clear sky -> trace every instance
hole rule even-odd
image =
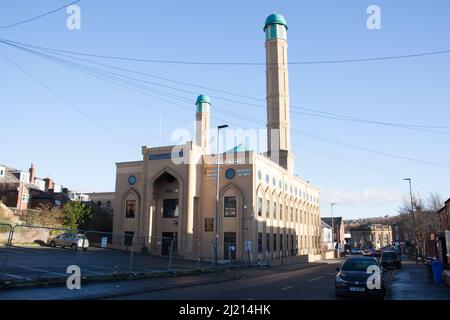
[[[114,191],[116,162],[142,159],[140,145],[169,145],[171,131],[181,127],[193,127],[188,123],[194,120],[195,100],[198,93],[236,100],[235,102],[213,98],[212,115],[212,127],[223,121],[244,128],[264,128],[263,124],[253,122],[245,117],[265,122],[265,109],[240,102],[265,105],[265,67],[261,65],[193,65],[131,62],[83,57],[91,60],[158,76],[262,99],[258,101],[130,74],[126,75],[176,88],[166,88],[147,83],[150,88],[145,95],[0,43],[0,52],[71,103],[72,107],[0,56],[1,163],[26,170],[33,161],[40,177],[49,175],[59,183],[79,191]],[[0,38],[44,47],[106,55],[163,60],[222,62],[265,62],[263,25],[266,17],[273,12],[284,14],[288,25],[288,58],[290,62],[351,59],[392,56],[450,49],[450,2],[446,0],[396,1],[387,0],[241,1],[130,1],[84,0],[76,4],[81,8],[81,30],[66,29],[67,12],[62,10],[37,20],[10,28],[0,28]],[[329,216],[330,202],[337,202],[334,215],[350,218],[395,214],[408,190],[404,177],[412,177],[414,191],[422,193],[437,192],[447,199],[450,195],[450,53],[413,58],[352,63],[289,65],[291,105],[377,121],[440,127],[422,131],[318,117],[300,108],[290,115],[292,127],[307,134],[292,133],[297,173],[322,189],[321,215]],[[10,1],[0,0],[0,26],[10,25],[62,6],[71,1]],[[369,30],[366,25],[367,7],[374,4],[381,8],[381,30]],[[378,151],[382,154],[311,138],[308,134]],[[213,107],[230,110],[227,115]],[[181,96],[185,101],[177,100],[171,95]]]

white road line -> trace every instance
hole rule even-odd
[[[66,276],[66,274],[62,273],[61,273],[50,271],[45,270],[41,269],[28,267],[22,266],[19,267],[22,268],[30,270],[42,272],[46,273],[53,274],[60,276]]]
[[[334,273],[330,273],[329,275],[336,275],[338,273],[336,272],[332,272]]]
[[[81,268],[81,272],[88,273],[99,274],[103,275],[107,274],[107,273],[95,271],[87,269]]]
[[[10,274],[4,273],[0,273],[0,274],[15,278],[21,279],[25,279],[26,278],[22,277]]]
[[[314,278],[309,280],[309,281],[313,281],[317,280],[321,278],[323,278],[323,276],[321,276]]]
[[[295,286],[289,286],[282,288],[281,291],[287,290],[292,288]]]

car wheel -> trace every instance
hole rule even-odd
[[[78,247],[76,244],[72,244],[71,249],[75,251],[79,248]]]
[[[56,248],[54,247],[56,247],[56,243],[53,241],[50,242],[50,247]]]
[[[85,251],[89,248],[86,247],[82,249],[84,250],[82,251]]]

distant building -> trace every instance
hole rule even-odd
[[[113,209],[113,205],[115,197],[115,193],[113,192],[96,192],[92,193],[87,194],[92,202],[102,209],[113,214],[114,210]]]
[[[450,230],[450,197],[449,199],[445,201],[444,207],[440,209],[437,213],[439,217],[440,230],[438,231],[443,235],[446,230]]]
[[[332,239],[332,227],[326,223],[322,220],[321,222],[322,230],[322,236],[323,248],[326,250],[334,250],[334,245]]]
[[[34,174],[34,169],[33,165],[30,169],[30,172],[23,171],[3,165],[0,168],[0,199],[6,206],[22,210],[28,209],[29,205],[30,195],[30,190],[37,188],[37,187],[29,181],[35,176],[31,174],[32,169]]]
[[[342,217],[332,217],[334,218],[328,217],[324,217],[320,219],[327,224],[333,227],[334,227],[334,232],[333,237],[334,241],[340,248],[344,248],[345,242],[345,238],[344,223]]]
[[[376,224],[369,224],[365,225],[362,225],[351,230],[351,237],[352,243],[354,247],[379,249],[387,246],[391,246],[393,241],[392,234],[392,229],[390,225]]]
[[[54,182],[51,178],[39,178],[35,176],[35,168],[32,163],[28,171],[20,170],[10,167],[4,165],[0,166],[0,200],[7,206],[19,210],[34,209],[39,208],[43,205],[47,205],[53,207],[62,207],[67,201],[76,200],[85,202],[89,201],[89,196],[81,193],[72,192],[72,197],[69,196],[67,188],[63,188],[63,186]]]

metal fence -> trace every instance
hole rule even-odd
[[[108,276],[120,274],[130,275],[162,273],[177,273],[231,266],[256,265],[269,265],[275,262],[288,263],[295,253],[290,250],[276,251],[254,252],[255,244],[240,244],[205,240],[170,237],[137,237],[132,234],[122,234],[90,230],[73,230],[31,225],[15,225],[0,223],[0,228],[3,232],[5,240],[4,245],[0,246],[0,255],[1,261],[0,280],[27,280],[60,277],[67,277],[66,269],[69,265],[79,265],[82,276]],[[217,265],[215,259],[217,250]]]

